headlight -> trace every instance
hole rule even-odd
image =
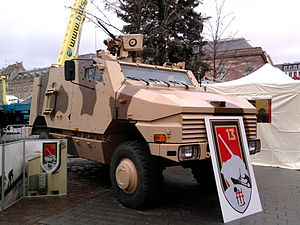
[[[185,160],[191,160],[196,159],[198,158],[199,150],[199,145],[181,145],[183,146],[179,146],[179,159],[180,161]]]
[[[260,139],[255,139],[251,140],[248,140],[248,146],[250,154],[254,154],[261,151],[261,148]]]

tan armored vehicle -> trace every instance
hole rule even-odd
[[[115,193],[119,201],[129,208],[140,208],[148,204],[156,197],[163,179],[162,172],[165,167],[179,165],[191,168],[197,182],[202,177],[212,176],[209,148],[204,121],[204,116],[243,116],[247,136],[251,149],[251,154],[260,151],[258,142],[256,138],[256,123],[255,108],[245,100],[241,99],[202,92],[199,85],[191,71],[180,69],[175,65],[167,67],[121,61],[117,58],[126,59],[127,51],[140,50],[142,41],[140,36],[126,35],[117,43],[112,40],[106,42],[110,51],[98,51],[93,60],[80,60],[66,61],[65,66],[51,68],[48,76],[35,78],[30,121],[32,128],[32,134],[39,134],[43,137],[67,138],[69,142],[68,153],[110,165],[111,182]],[[113,56],[110,52],[119,52],[119,57]]]

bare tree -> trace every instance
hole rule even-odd
[[[204,48],[205,55],[204,60],[208,62],[210,68],[208,72],[210,77],[215,81],[222,81],[228,73],[231,67],[231,64],[228,64],[225,66],[226,55],[228,50],[229,50],[233,47],[234,43],[233,41],[230,41],[230,39],[233,39],[236,34],[228,31],[230,27],[235,18],[235,16],[231,13],[224,14],[224,6],[227,0],[215,0],[215,15],[210,18],[205,25],[207,32],[205,35],[207,40],[207,44]]]

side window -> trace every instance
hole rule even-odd
[[[87,80],[92,80],[100,82],[103,82],[103,72],[97,68],[95,67],[90,67],[92,68],[88,68],[85,70],[85,74],[84,78],[89,79]]]

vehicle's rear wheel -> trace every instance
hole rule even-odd
[[[147,147],[144,143],[135,141],[127,141],[118,146],[111,160],[110,173],[113,190],[118,200],[124,205],[130,208],[139,209],[147,206],[152,203],[153,203],[158,194],[163,179],[162,170],[150,154]]]
[[[214,174],[212,166],[211,160],[201,160],[193,163],[191,167],[192,171],[192,173],[196,181],[201,185],[203,185],[203,187],[209,187],[213,185],[215,186],[215,181]]]

